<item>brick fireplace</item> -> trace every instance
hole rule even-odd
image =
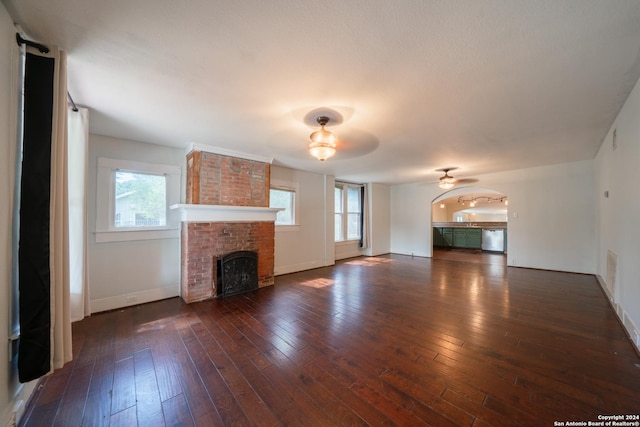
[[[195,148],[187,154],[186,204],[171,206],[181,215],[181,297],[188,303],[214,298],[217,293],[217,261],[224,256],[236,251],[253,251],[258,253],[258,285],[262,287],[274,284],[274,260],[275,216],[278,210],[269,208],[270,159],[245,158],[227,154],[220,154],[219,150]]]

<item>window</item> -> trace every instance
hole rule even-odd
[[[337,184],[334,190],[335,206],[335,241],[340,241],[344,240],[343,225],[343,215],[344,211],[343,206],[344,205],[343,200],[344,198],[343,193],[343,189],[341,185],[339,187]]]
[[[270,191],[270,207],[275,208],[282,208],[283,210],[278,212],[276,218],[275,225],[295,225],[295,190],[271,188]]]
[[[284,210],[278,212],[275,223],[277,231],[294,231],[298,229],[299,221],[298,215],[299,199],[299,184],[292,182],[276,179],[271,179],[271,184],[269,202],[269,207],[274,208],[280,208]]]
[[[105,158],[99,158],[97,179],[96,242],[139,240],[178,237],[179,222],[176,214],[171,215],[169,206],[180,202],[180,166],[164,165]]]
[[[361,185],[348,184],[344,183],[336,183],[334,191],[335,215],[335,241],[359,240],[361,235]]]
[[[115,206],[114,227],[119,228],[132,227],[136,228],[155,227],[166,227],[167,212],[166,193],[166,176],[136,172],[119,171],[114,172],[115,184]]]

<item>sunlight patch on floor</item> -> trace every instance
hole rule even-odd
[[[317,278],[319,279],[308,280],[299,282],[299,284],[305,286],[315,288],[322,288],[332,286],[335,284],[335,281],[331,279],[323,278]]]

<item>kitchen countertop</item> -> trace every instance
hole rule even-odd
[[[507,222],[433,222],[432,226],[435,228],[468,228],[491,229],[507,229]]]

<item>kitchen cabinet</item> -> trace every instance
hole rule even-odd
[[[445,246],[449,247],[453,246],[453,229],[451,228],[445,228],[443,229],[442,230],[442,236],[443,246]]]
[[[433,236],[432,240],[433,246],[434,246],[438,247],[443,246],[442,232],[440,228],[435,228],[434,226],[433,231]]]
[[[482,239],[482,230],[478,228],[466,228],[462,227],[454,228],[447,228],[433,227],[433,245],[439,247],[451,247],[466,248],[481,249]]]
[[[466,244],[466,248],[481,249],[482,243],[482,230],[477,228],[467,229]]]
[[[466,248],[467,246],[467,229],[465,228],[455,228],[453,231],[453,246],[455,247],[462,248]]]

